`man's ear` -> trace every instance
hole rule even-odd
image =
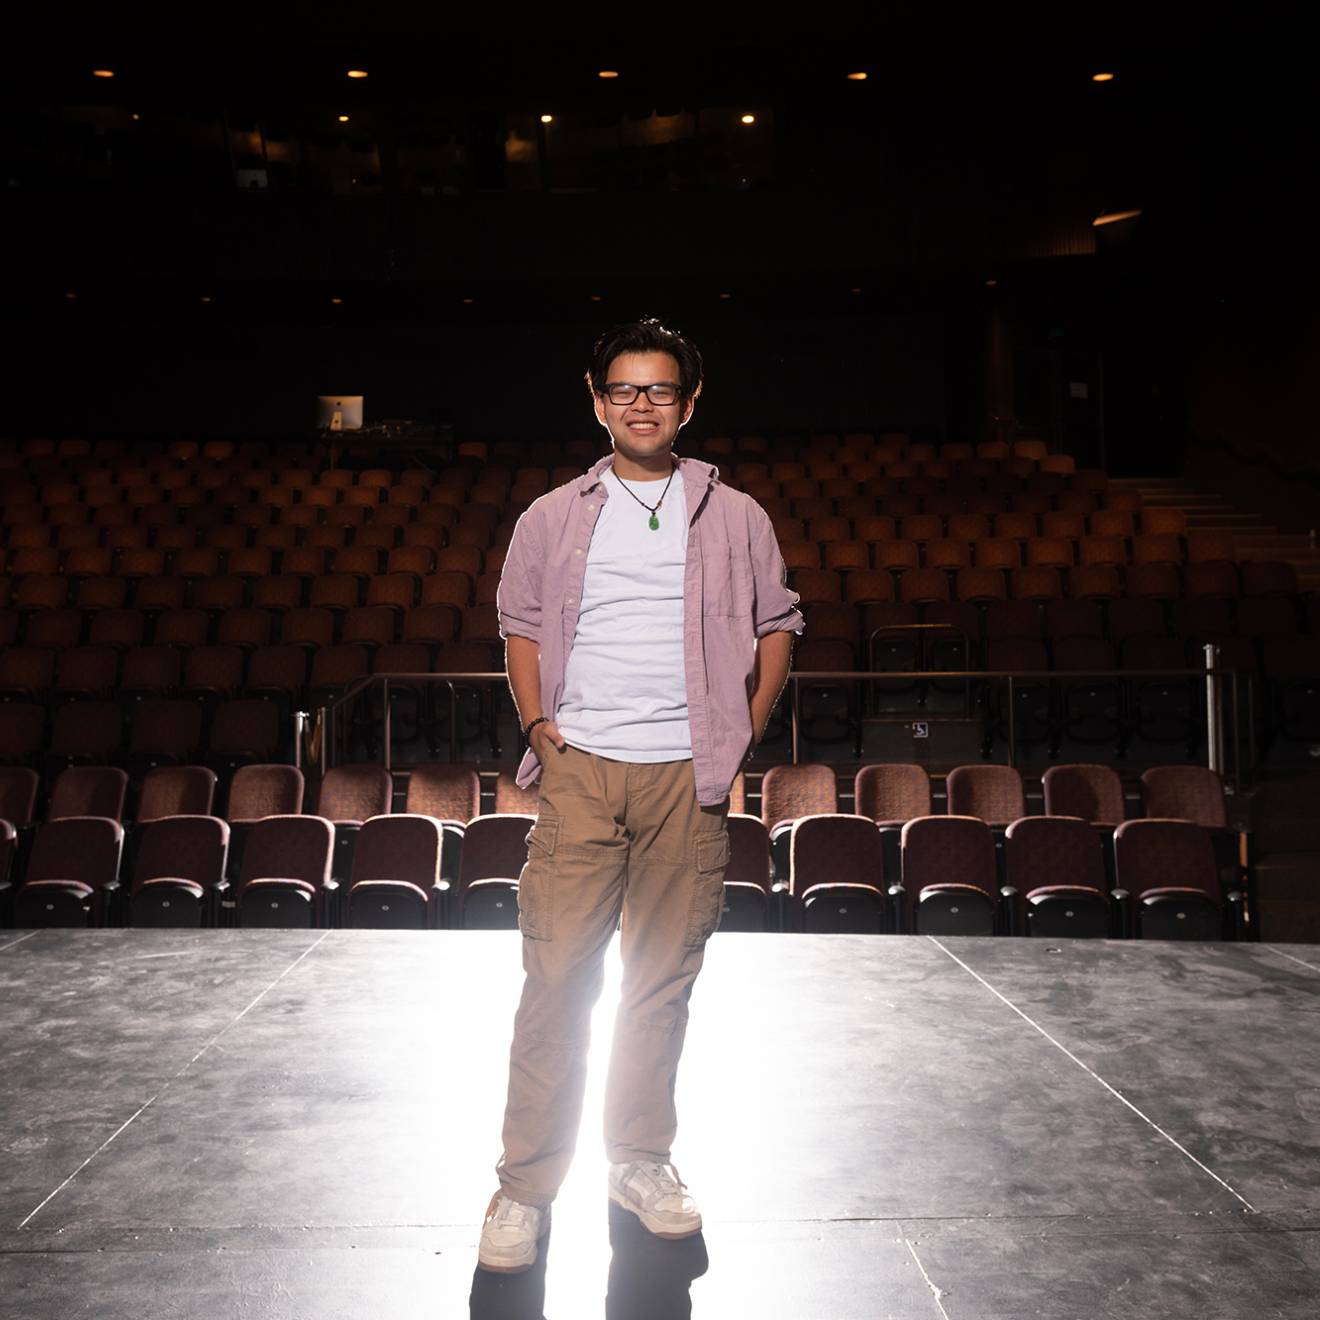
[[[606,425],[603,396],[598,393],[593,395],[593,403],[595,414],[599,423],[603,426]]]

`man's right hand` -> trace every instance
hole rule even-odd
[[[566,746],[566,741],[553,720],[536,725],[529,736],[530,745],[540,761],[544,764],[549,754],[561,752]]]

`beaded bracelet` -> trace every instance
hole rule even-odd
[[[542,716],[530,722],[524,730],[524,736],[530,740],[530,732],[539,724],[545,722],[549,722],[549,717]]]

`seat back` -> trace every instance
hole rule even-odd
[[[327,772],[320,785],[317,814],[338,823],[364,822],[374,817],[389,816],[393,794],[393,778],[384,767],[376,764],[338,765]]]
[[[877,822],[898,822],[932,814],[929,773],[923,765],[893,763],[865,766],[857,772],[854,781],[854,803],[856,813]]]
[[[223,878],[230,835],[229,826],[218,818],[199,814],[170,816],[154,820],[142,830],[134,861],[132,887],[135,894],[146,881],[164,877],[184,879],[213,889]]]
[[[117,874],[124,831],[116,820],[98,817],[70,817],[42,825],[37,831],[26,868],[25,883],[40,880],[74,880],[98,890],[113,882]]]
[[[303,774],[294,766],[279,764],[245,765],[235,772],[230,787],[226,816],[231,823],[254,821],[270,816],[294,816],[302,811],[305,784]]]
[[[1141,793],[1146,817],[1173,818],[1189,821],[1208,828],[1229,828],[1228,809],[1221,778],[1216,772],[1204,767],[1188,765],[1168,765],[1150,768],[1141,775]]]
[[[1046,815],[1074,817],[1095,824],[1120,824],[1126,815],[1122,782],[1117,772],[1110,766],[1099,764],[1072,764],[1049,767],[1042,777]]]
[[[1137,904],[1147,891],[1172,887],[1200,890],[1218,905],[1223,901],[1210,834],[1201,826],[1185,820],[1149,818],[1124,822],[1114,833],[1117,882]]]
[[[209,816],[213,808],[217,776],[210,768],[202,766],[169,766],[153,768],[144,776],[135,820],[141,825],[169,816]]]
[[[459,877],[459,890],[465,890],[473,881],[485,879],[517,879],[527,859],[527,836],[537,817],[529,815],[496,813],[476,816],[468,822],[464,835]]]
[[[789,764],[773,766],[764,773],[761,785],[762,810],[761,819],[769,831],[779,823],[807,815],[837,812],[837,781],[834,767],[823,764]]]
[[[799,898],[814,885],[829,883],[868,884],[883,892],[885,880],[879,830],[871,818],[861,815],[832,813],[798,817],[792,828],[789,847],[790,891]]]
[[[400,881],[415,885],[429,896],[440,879],[442,850],[442,823],[437,819],[423,814],[376,815],[365,821],[359,833],[353,859],[350,887],[365,881],[380,880]]]
[[[268,816],[252,823],[243,856],[240,886],[264,877],[299,880],[321,890],[329,879],[334,835],[333,824],[319,816],[282,814]]]
[[[75,766],[64,770],[56,780],[47,812],[47,820],[84,816],[105,817],[122,823],[129,776],[120,768],[108,766]]]
[[[970,884],[984,890],[993,900],[998,892],[993,836],[985,821],[971,816],[950,815],[944,816],[933,815],[910,820],[904,825],[901,838],[902,880],[908,904],[914,903],[926,885],[946,883]]]
[[[464,822],[480,815],[480,781],[477,771],[470,766],[458,764],[424,764],[414,766],[409,776],[405,805],[405,812]]]
[[[1106,889],[1103,849],[1100,834],[1087,822],[1076,817],[1047,816],[1024,816],[1010,824],[1005,835],[1005,880],[1023,896],[1046,886],[1079,885],[1104,893]]]
[[[971,765],[954,768],[946,777],[947,809],[950,816],[976,817],[991,825],[1005,825],[1026,814],[1025,794],[1021,774],[1015,767],[1004,765]]]

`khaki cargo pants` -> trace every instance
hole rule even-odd
[[[693,984],[702,966],[706,941],[719,925],[728,857],[727,802],[710,807],[697,804],[692,760],[656,763],[617,762],[570,746],[552,753],[542,772],[538,821],[528,834],[528,860],[520,875],[518,900],[525,982],[514,1025],[502,1155],[495,1168],[505,1195],[542,1208],[554,1200],[574,1154],[584,1095],[591,1012],[603,989],[603,956],[622,917],[622,993],[616,1017],[605,1099],[604,1136],[609,1161],[669,1160],[677,1125],[674,1097]]]

